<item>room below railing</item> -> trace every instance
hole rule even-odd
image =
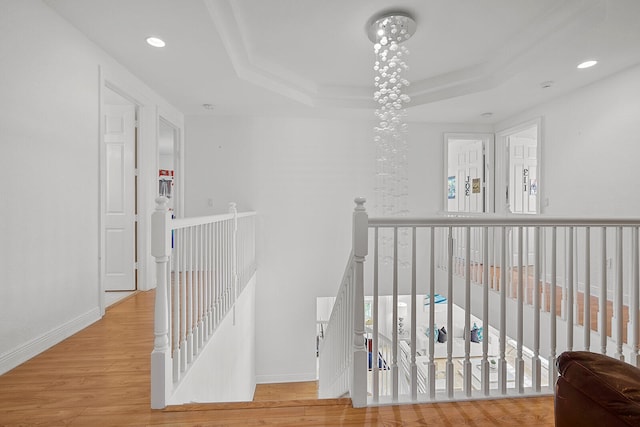
[[[577,349],[604,353],[638,366],[639,240],[640,219],[554,218],[532,215],[416,218],[369,218],[364,208],[365,199],[356,199],[353,234],[354,251],[359,248],[362,275],[355,274],[356,268],[348,268],[320,349],[320,366],[330,361],[339,362],[341,378],[349,378],[340,391],[350,393],[355,406],[403,402],[449,401],[552,393],[556,377],[555,361],[560,352]],[[335,371],[320,369],[320,385],[331,383]]]

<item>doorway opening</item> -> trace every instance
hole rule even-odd
[[[103,90],[101,165],[103,172],[101,183],[104,200],[102,205],[103,229],[103,275],[106,307],[130,295],[138,289],[138,194],[139,190],[138,175],[138,106],[118,91],[107,86]]]

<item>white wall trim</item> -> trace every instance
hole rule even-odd
[[[101,319],[99,307],[95,307],[89,311],[57,327],[42,335],[31,340],[25,344],[0,355],[0,375],[5,373],[32,358],[45,351],[62,341]]]
[[[312,373],[285,374],[279,375],[256,375],[256,384],[282,383],[291,382],[296,382],[317,381],[317,372]]]

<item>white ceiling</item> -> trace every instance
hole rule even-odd
[[[367,23],[384,11],[410,11],[417,23],[416,35],[405,43],[410,50],[408,79],[413,83],[408,90],[412,98],[409,120],[436,122],[491,123],[605,77],[640,62],[640,1],[632,0],[362,0],[45,0],[51,7],[185,114],[228,114],[349,115],[373,117],[373,47],[366,34]],[[144,39],[153,34],[168,42],[164,49],[150,48]],[[576,64],[591,57],[601,61],[592,69],[576,70]],[[541,82],[554,81],[552,88],[542,89]],[[204,102],[215,105],[214,111],[203,109]],[[486,112],[494,113],[489,119],[480,115]]]

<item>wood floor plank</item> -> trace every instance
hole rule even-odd
[[[395,406],[353,409],[348,399],[315,401],[316,382],[259,386],[258,401],[239,404],[188,405],[184,407],[171,407],[162,411],[150,410],[150,355],[153,344],[153,292],[140,292],[109,309],[103,319],[31,360],[0,377],[0,426],[87,426],[96,427],[119,426],[337,426],[459,426],[514,426],[553,427],[553,397]]]

